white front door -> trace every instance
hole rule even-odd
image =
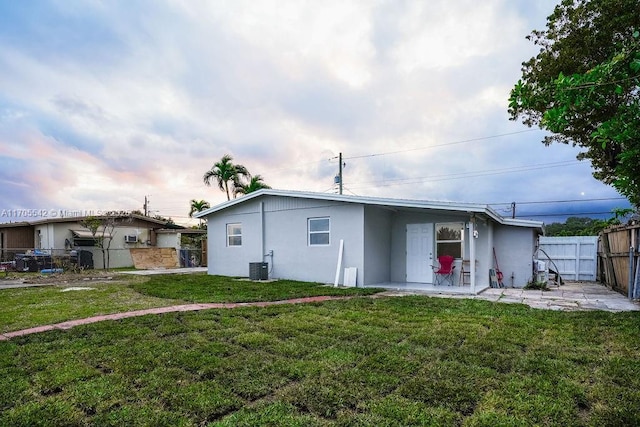
[[[433,283],[433,272],[432,268],[433,260],[433,223],[426,223],[424,224],[408,224],[406,233],[407,235],[406,266],[406,281],[417,283]]]

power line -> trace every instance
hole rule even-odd
[[[345,157],[344,160],[356,159],[374,157],[379,156],[396,154],[415,151],[425,150],[437,147],[447,146],[460,144],[502,137],[531,132],[535,131],[539,131],[539,129],[529,129],[520,131],[483,137],[474,138],[470,139],[451,142],[432,145],[424,147],[420,147],[414,148],[380,153],[376,153],[356,156],[349,157]]]
[[[540,201],[520,202],[518,203],[514,202],[498,204],[487,204],[495,207],[503,212],[507,211],[511,211],[511,217],[513,218],[525,216],[550,216],[546,214],[516,215],[516,206],[524,204],[549,204],[572,203],[579,203],[599,201],[626,200],[625,198],[621,197],[615,198],[605,198],[583,199],[566,200],[544,201]],[[571,214],[559,214],[556,216],[573,215],[580,215],[580,213],[575,213]],[[598,214],[602,214],[600,213],[584,213],[585,215]],[[505,207],[497,208],[498,205],[508,205]],[[607,212],[603,212],[611,214],[611,211]]]
[[[539,204],[562,203],[569,203],[584,202],[603,201],[624,200],[628,200],[623,197],[612,197],[610,198],[600,198],[584,199],[562,200],[539,201],[535,201],[517,202],[518,205],[533,204]],[[503,202],[501,203],[489,203],[489,205],[509,205],[513,202]]]
[[[575,159],[571,161],[553,162],[552,163],[496,169],[480,171],[466,172],[410,178],[402,178],[354,183],[353,189],[361,189],[369,187],[357,187],[357,185],[373,184],[378,187],[383,186],[405,185],[416,184],[424,182],[433,182],[468,178],[484,176],[498,175],[508,173],[514,173],[535,170],[566,166],[573,166],[577,165],[581,162]]]
[[[602,215],[606,214],[613,215],[613,212],[609,211],[604,212],[581,212],[561,213],[539,214],[526,214],[516,215],[516,218],[540,217],[558,217],[571,216],[573,217],[581,215]]]
[[[367,154],[342,158],[345,160],[365,158],[396,154],[407,152],[418,151],[425,150],[438,147],[454,145],[485,140],[531,132],[542,131],[539,129],[527,129],[525,130],[507,133],[474,138],[426,146],[388,152]],[[331,158],[315,161],[311,161],[303,163],[296,163],[295,166],[272,169],[269,171],[271,172],[287,170],[295,170],[302,166],[320,163],[337,159],[338,155]]]

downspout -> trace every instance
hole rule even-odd
[[[259,204],[260,222],[260,258],[263,262],[264,261],[265,253],[265,249],[264,218],[264,202],[261,201]]]
[[[475,231],[475,217],[476,216],[472,215],[470,220],[469,227],[469,248],[470,270],[470,281],[471,293],[474,294],[476,293],[476,254]]]

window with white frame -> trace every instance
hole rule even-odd
[[[323,217],[321,218],[308,218],[308,244],[311,246],[325,246],[330,244],[330,217]]]
[[[227,247],[238,246],[242,246],[242,223],[234,223],[232,224],[227,224]]]
[[[460,222],[454,222],[450,223],[440,223],[436,224],[436,252],[438,257],[445,255],[449,255],[459,259],[463,257],[464,249],[463,242],[464,244],[464,223]]]

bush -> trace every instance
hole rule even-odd
[[[547,291],[549,290],[548,283],[545,281],[539,281],[535,280],[531,279],[533,280],[528,281],[525,287],[523,288],[526,290],[538,290]]]

